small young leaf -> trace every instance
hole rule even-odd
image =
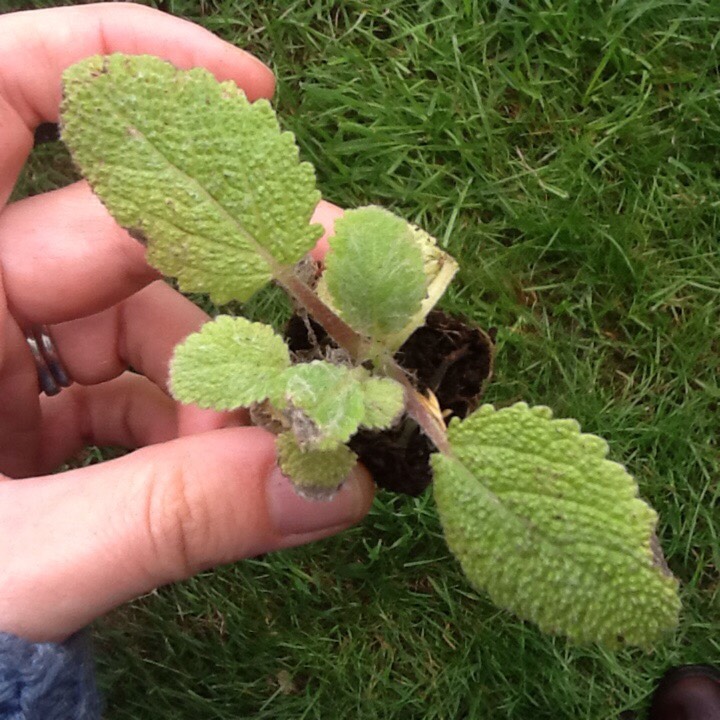
[[[62,135],[83,175],[118,222],[149,240],[148,261],[167,275],[178,277],[182,290],[206,292],[218,303],[247,299],[282,269],[293,265],[311,249],[321,233],[320,225],[308,225],[319,198],[312,165],[299,161],[293,135],[280,131],[274,111],[265,99],[251,104],[233,82],[219,83],[209,71],[199,68],[183,72],[156,57],[118,55],[91,57],[69,68],[63,75]]]
[[[347,476],[357,461],[357,455],[342,443],[329,450],[302,449],[292,433],[284,433],[277,437],[278,460],[281,469],[301,491],[313,497],[322,496],[334,492]]]
[[[219,316],[214,321],[206,323],[199,332],[192,334],[176,349],[171,365],[171,391],[176,400],[218,410],[229,410],[282,396],[285,385],[284,371],[290,366],[289,351],[283,340],[268,326],[239,317]]]
[[[371,429],[375,428],[380,429],[389,427],[398,419],[404,408],[404,394],[402,386],[397,382],[388,378],[380,378],[372,377],[362,368],[355,370],[363,379],[362,388],[363,392],[364,412],[361,426]]]
[[[415,330],[425,324],[426,318],[430,312],[440,300],[459,268],[457,261],[450,255],[440,248],[435,238],[418,226],[409,225],[414,241],[419,245],[423,259],[423,267],[426,280],[427,294],[422,302],[420,310],[409,319],[403,328],[384,339],[384,344],[393,350],[399,349]]]
[[[286,411],[298,440],[303,448],[326,449],[348,441],[361,424],[367,427],[385,427],[390,425],[403,409],[403,389],[397,382],[389,379],[374,378],[363,368],[353,368],[332,364],[322,361],[314,361],[307,364],[294,365],[285,372],[285,394],[288,404]]]
[[[679,609],[677,582],[668,570],[654,534],[657,516],[638,496],[635,482],[622,465],[607,460],[608,445],[596,436],[583,434],[574,420],[553,420],[550,409],[519,404],[497,411],[487,404],[466,419],[452,423],[448,432],[454,456],[433,455],[432,462],[435,474],[434,492],[449,546],[474,585],[488,592],[495,603],[537,623],[546,632],[565,634],[577,641],[597,641],[610,646],[625,644],[648,647],[676,623]]]
[[[321,361],[314,361],[307,364],[295,365],[285,373],[285,394],[289,404],[287,411],[297,438],[303,448],[325,449],[347,441],[355,433],[364,415],[363,392],[360,384],[351,369]]]
[[[331,250],[326,259],[325,281],[333,302],[343,318],[356,330],[372,338],[380,339],[402,329],[411,317],[417,313],[426,294],[426,279],[423,267],[423,254],[406,221],[381,208],[372,206],[349,211],[335,223],[336,234],[331,240]]]

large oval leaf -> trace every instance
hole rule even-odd
[[[219,83],[209,71],[199,68],[183,72],[156,57],[116,55],[91,57],[69,68],[63,75],[62,136],[79,168],[116,220],[136,237],[149,242],[148,261],[164,273],[179,279],[182,290],[208,292],[217,303],[246,299],[278,273],[278,268],[294,264],[312,248],[322,229],[308,224],[319,198],[312,165],[299,161],[293,135],[280,131],[274,111],[266,100],[250,103],[234,82]]]
[[[537,623],[546,632],[565,634],[578,641],[598,641],[610,646],[625,644],[647,647],[676,624],[679,608],[677,582],[668,570],[655,537],[656,513],[638,497],[637,485],[622,465],[607,460],[607,443],[595,436],[582,434],[575,420],[553,420],[550,409],[519,404],[497,411],[487,404],[463,421],[453,422],[448,432],[454,456],[433,455],[434,491],[448,543],[474,586],[487,591],[495,603]]]

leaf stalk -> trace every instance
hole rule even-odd
[[[347,351],[354,360],[361,361],[367,358],[373,351],[373,343],[353,329],[319,298],[317,294],[296,275],[291,269],[275,272],[275,279],[284,289],[302,305],[305,309],[324,329],[336,343]],[[428,403],[412,384],[405,370],[391,357],[385,354],[380,363],[385,374],[402,385],[404,392],[407,413],[419,426],[441,453],[450,454],[451,450],[447,437],[445,424],[440,416],[430,410]]]

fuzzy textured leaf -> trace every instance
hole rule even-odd
[[[281,470],[303,494],[316,498],[321,498],[334,492],[345,479],[357,461],[355,453],[346,446],[341,444],[329,450],[302,449],[292,433],[284,433],[277,437],[278,460]]]
[[[367,427],[387,427],[403,409],[403,388],[393,380],[375,378],[362,368],[352,368],[320,361],[314,361],[307,364],[295,365],[285,372],[285,394],[288,404],[286,411],[298,440],[303,448],[327,449],[348,441],[361,424]]]
[[[622,465],[607,460],[608,445],[599,437],[582,433],[575,420],[553,420],[550,409],[519,404],[498,411],[487,404],[463,421],[452,422],[448,434],[455,456],[434,455],[432,462],[435,474],[434,491],[447,540],[473,585],[488,592],[495,603],[537,623],[546,632],[565,634],[577,641],[597,641],[612,647],[624,644],[648,647],[676,624],[679,610],[677,582],[667,568],[655,536],[656,513],[638,497],[638,486]]]
[[[300,161],[292,133],[281,132],[274,112],[266,100],[250,103],[234,82],[219,83],[211,73],[199,67],[185,72],[155,57],[118,55],[90,57],[69,68],[63,75],[62,136],[77,165],[116,220],[136,237],[148,242],[148,261],[167,275],[178,277],[182,290],[208,292],[217,303],[247,299],[283,268],[293,265],[311,249],[321,233],[320,225],[308,225],[319,196],[312,165]]]
[[[436,239],[417,225],[407,224],[414,242],[419,247],[423,261],[423,270],[425,277],[426,294],[420,305],[420,309],[409,318],[401,329],[385,335],[382,339],[383,345],[393,353],[399,349],[415,330],[423,325],[428,314],[440,300],[459,268],[458,264],[453,257],[440,248]],[[327,306],[339,314],[338,310],[328,289],[326,273],[320,277],[316,287],[316,293]]]
[[[290,365],[289,351],[283,340],[268,326],[239,317],[219,316],[214,321],[206,323],[200,331],[189,336],[175,351],[170,370],[172,395],[180,401],[218,410],[229,410],[282,396],[285,386],[284,372]]]
[[[364,411],[361,426],[371,429],[382,429],[390,427],[399,417],[404,408],[404,392],[402,386],[392,379],[371,377],[363,368],[359,368],[355,371],[363,380],[362,384]]]
[[[406,221],[379,207],[370,206],[346,212],[335,224],[335,235],[330,241],[331,249],[327,256],[324,278],[333,303],[343,318],[356,330],[372,338],[380,339],[402,329],[414,315],[420,311],[422,302],[426,295],[426,281],[422,251]]]

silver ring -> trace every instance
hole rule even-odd
[[[68,372],[63,365],[57,350],[52,340],[49,329],[43,325],[35,325],[25,333],[26,340],[34,358],[41,391],[50,397],[58,394],[62,388],[72,385],[72,380]]]

